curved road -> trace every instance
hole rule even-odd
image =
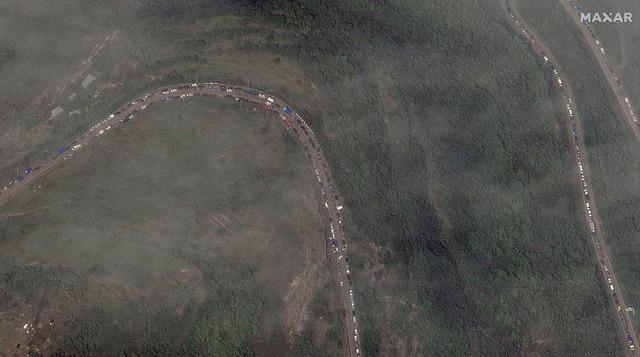
[[[45,175],[66,160],[72,157],[75,151],[83,149],[99,137],[107,134],[113,128],[135,118],[136,114],[148,107],[157,103],[195,96],[219,96],[241,101],[255,103],[276,115],[289,132],[302,144],[312,164],[329,217],[329,225],[332,232],[327,244],[332,250],[332,261],[336,267],[338,275],[340,296],[343,308],[350,357],[362,357],[354,302],[352,278],[348,261],[348,249],[344,229],[342,207],[339,202],[339,196],[329,168],[314,133],[301,117],[280,99],[250,88],[216,83],[188,83],[159,88],[128,103],[83,134],[69,145],[58,149],[58,154],[34,167],[23,170],[22,174],[9,184],[0,190],[0,205],[6,203],[38,178]]]
[[[507,19],[517,32],[523,36],[537,54],[538,53],[553,72],[554,79],[559,89],[563,94],[563,104],[566,108],[571,128],[577,167],[577,172],[580,178],[583,202],[585,210],[585,220],[589,228],[597,257],[598,264],[607,290],[612,302],[613,312],[620,326],[623,340],[627,347],[625,351],[627,355],[638,356],[637,339],[636,333],[632,323],[617,279],[614,270],[611,259],[605,244],[605,239],[602,229],[601,220],[597,210],[596,198],[591,183],[591,172],[589,168],[580,119],[576,109],[574,97],[570,86],[557,60],[544,44],[539,40],[539,36],[532,29],[522,18],[513,4],[507,0],[501,3],[508,14]]]

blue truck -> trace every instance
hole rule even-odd
[[[283,108],[283,112],[288,115],[292,115],[293,114],[293,110],[290,107],[286,106]]]

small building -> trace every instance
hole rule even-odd
[[[88,89],[89,85],[91,85],[96,79],[96,77],[94,75],[90,74],[86,76],[81,85],[86,89],[84,90]]]
[[[61,106],[59,106],[55,108],[50,112],[50,116],[49,118],[50,120],[53,119],[65,111],[64,110]]]

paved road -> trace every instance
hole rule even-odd
[[[613,62],[607,57],[605,48],[602,42],[596,35],[592,27],[588,24],[581,22],[579,12],[580,5],[576,2],[572,0],[560,0],[560,2],[569,15],[575,22],[596,59],[602,71],[606,78],[609,85],[616,97],[621,112],[630,126],[637,140],[640,140],[640,129],[637,116],[632,107],[628,97],[620,81],[615,72]]]
[[[362,357],[360,345],[353,293],[352,277],[348,261],[349,257],[343,222],[343,208],[325,157],[313,132],[300,115],[280,99],[250,88],[214,83],[189,83],[160,88],[139,97],[121,108],[83,134],[66,147],[59,149],[58,154],[45,161],[24,170],[22,174],[9,184],[0,190],[0,205],[9,201],[40,177],[48,173],[67,160],[71,159],[76,152],[95,142],[100,136],[107,135],[115,127],[135,118],[139,112],[156,103],[177,100],[194,96],[212,96],[225,97],[233,100],[254,103],[274,114],[294,137],[302,144],[310,160],[324,199],[331,231],[328,244],[332,248],[331,260],[336,267],[339,281],[339,290],[345,316],[345,325],[350,357]]]
[[[563,105],[565,106],[570,124],[573,141],[577,167],[577,172],[580,178],[583,204],[585,209],[585,222],[589,228],[597,257],[598,264],[607,290],[611,298],[614,315],[620,326],[621,336],[626,346],[625,351],[626,355],[638,356],[637,341],[636,333],[632,323],[617,279],[614,270],[611,259],[605,244],[605,237],[602,230],[601,220],[597,210],[596,198],[591,183],[591,173],[588,163],[587,151],[585,147],[581,122],[575,106],[575,100],[570,86],[557,60],[545,45],[541,42],[540,38],[519,14],[514,4],[508,1],[503,2],[509,23],[522,35],[531,46],[542,58],[553,72],[554,79],[559,89],[563,94]]]

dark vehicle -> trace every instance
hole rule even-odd
[[[17,181],[19,182],[24,180],[24,177],[22,176],[17,176],[16,178],[16,182]]]
[[[288,115],[292,115],[293,114],[293,110],[290,107],[286,106],[283,108],[283,112]]]
[[[27,175],[31,173],[32,173],[33,169],[32,168],[28,168],[24,170],[24,174]]]

